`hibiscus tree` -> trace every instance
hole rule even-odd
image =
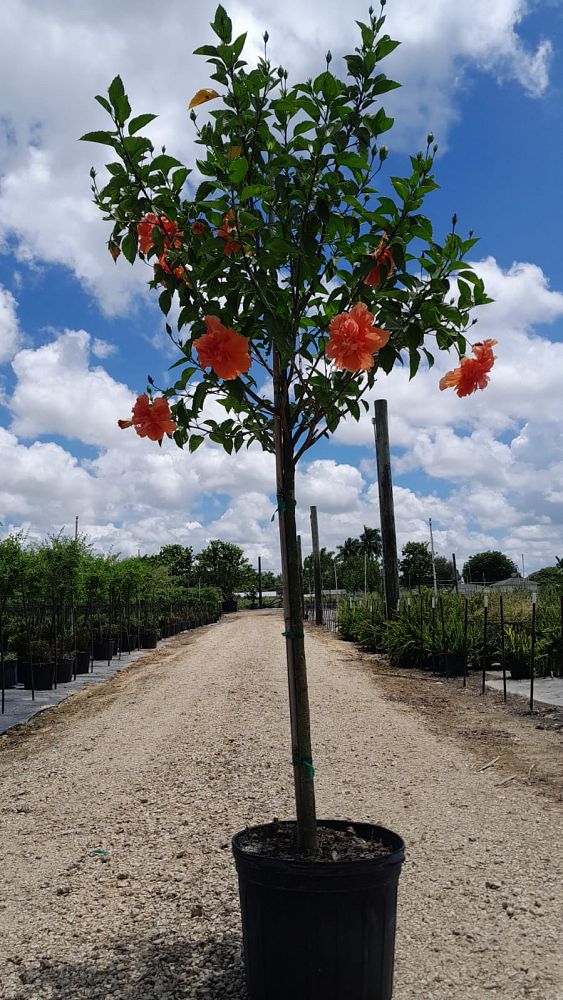
[[[398,86],[380,70],[381,61],[399,44],[384,33],[384,16],[370,11],[367,23],[359,23],[358,47],[343,59],[343,80],[332,72],[330,51],[323,71],[314,79],[292,85],[284,68],[271,65],[264,33],[264,56],[250,69],[243,57],[245,34],[233,39],[229,15],[219,6],[212,27],[218,41],[195,51],[209,62],[211,85],[197,92],[188,108],[200,154],[189,168],[140,133],[156,116],[144,113],[134,118],[120,76],[96,99],[112,118],[111,130],[89,133],[82,138],[110,146],[116,157],[101,188],[92,169],[94,201],[114,225],[108,247],[114,259],[145,260],[162,312],[168,317],[174,300],[175,330],[168,321],[165,327],[179,351],[177,382],[156,394],[153,380],[135,405],[131,421],[121,421],[154,441],[171,434],[177,445],[193,453],[206,437],[232,452],[255,443],[275,456],[289,687],[292,754],[299,849],[311,853],[316,841],[314,782],[296,528],[295,474],[297,463],[316,442],[334,432],[344,417],[359,419],[377,378],[406,363],[413,378],[422,360],[431,367],[435,348],[465,354],[471,307],[488,302],[482,282],[464,259],[477,241],[457,235],[456,222],[441,241],[422,210],[425,197],[437,187],[432,174],[436,147],[429,134],[426,149],[411,158],[407,176],[386,176],[387,148],[381,140],[394,124],[382,105],[381,96]],[[445,381],[462,395],[486,384],[493,359],[491,342],[486,342]],[[202,121],[194,109],[205,105]]]

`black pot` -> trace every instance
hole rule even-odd
[[[4,678],[4,689],[13,688],[17,682],[17,664],[15,659],[11,658],[9,659],[5,658],[3,662]],[[1,675],[0,677],[0,685],[1,683]]]
[[[55,667],[54,663],[48,664],[39,664],[33,663],[33,686],[35,690],[51,690],[53,683],[55,671]],[[31,679],[31,666],[29,662],[25,661],[18,661],[18,679],[20,683],[23,683],[25,688],[29,690],[32,688]]]
[[[56,679],[57,677],[57,684],[71,682],[73,678],[74,668],[74,653],[60,658],[57,664]]]
[[[375,837],[389,847],[391,853],[381,858],[336,862],[290,861],[258,856],[242,850],[246,831],[235,835],[232,843],[239,882],[248,1000],[380,1000],[390,1000],[392,994],[397,894],[398,880],[405,853],[403,840],[391,831],[369,824],[353,824],[358,835],[367,839]],[[343,830],[351,824],[345,821],[319,821],[320,826]],[[268,831],[272,825],[253,829]]]
[[[152,649],[157,647],[158,637],[158,633],[154,630],[147,630],[149,631],[142,632],[140,637],[141,641],[141,648],[146,649]]]
[[[114,640],[105,638],[106,639],[95,638],[92,643],[93,659],[95,660],[108,661],[112,659],[114,651]]]
[[[445,653],[444,662],[446,675],[449,677],[459,677],[464,675],[465,660],[464,653]]]
[[[516,657],[507,656],[505,659],[505,669],[510,671],[512,679],[530,679],[530,664],[529,659],[523,659]]]
[[[121,636],[121,640],[120,644],[121,652],[127,653],[133,651],[136,647],[136,634],[123,632]]]
[[[90,650],[85,650],[83,651],[77,651],[76,656],[76,674],[88,674],[90,667]]]

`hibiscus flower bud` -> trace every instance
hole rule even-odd
[[[387,159],[389,151],[387,146],[384,145],[379,147],[379,158],[381,162],[385,161]]]

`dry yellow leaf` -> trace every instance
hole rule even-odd
[[[242,150],[242,146],[238,145],[234,146],[231,146],[228,151],[228,159],[231,161],[240,156]]]
[[[204,88],[199,90],[198,90],[188,105],[188,110],[189,110],[206,102],[220,96],[215,90],[208,88]]]

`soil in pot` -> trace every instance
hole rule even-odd
[[[343,821],[319,821],[321,851],[317,860],[296,857],[292,848],[294,823],[280,823],[249,829],[233,837],[233,849],[239,880],[248,995],[250,1000],[388,1000],[392,997],[397,888],[405,847],[399,835],[370,824],[353,824]]]

